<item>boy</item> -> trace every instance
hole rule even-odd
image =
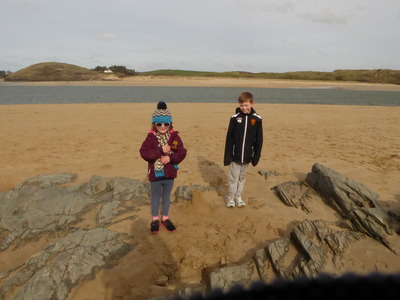
[[[236,114],[231,117],[227,134],[226,139],[224,159],[224,167],[229,165],[228,178],[228,195],[226,199],[226,207],[230,208],[235,207],[244,207],[246,204],[241,197],[245,181],[245,177],[248,165],[251,162],[254,167],[259,161],[262,149],[263,139],[262,118],[257,114],[253,108],[254,102],[252,93],[244,92],[238,97],[239,106],[236,110]]]

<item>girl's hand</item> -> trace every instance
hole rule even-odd
[[[160,159],[161,163],[165,165],[166,164],[170,162],[170,157],[168,156],[162,156]]]
[[[162,145],[163,152],[166,153],[170,152],[171,151],[171,147],[167,144],[163,146]]]

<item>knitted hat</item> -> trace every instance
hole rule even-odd
[[[169,111],[165,102],[161,101],[157,103],[157,109],[154,111],[152,119],[152,123],[165,122],[163,123],[169,122],[167,123],[172,123],[172,117]]]

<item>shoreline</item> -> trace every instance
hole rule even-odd
[[[197,77],[171,76],[134,76],[120,79],[112,75],[105,80],[81,81],[51,81],[29,82],[14,82],[0,81],[1,85],[34,86],[171,86],[186,87],[190,86],[195,87],[234,87],[273,88],[339,88],[353,90],[400,91],[400,85],[390,84],[368,83],[345,81],[341,82],[335,81],[297,80],[277,79],[232,78]]]

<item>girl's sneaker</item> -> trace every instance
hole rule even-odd
[[[235,198],[236,206],[239,207],[245,207],[246,205],[246,203],[242,200],[241,196],[239,196]]]
[[[172,232],[176,231],[176,227],[173,224],[170,219],[165,219],[167,220],[161,221],[161,223],[168,231]]]
[[[158,233],[159,229],[160,222],[158,221],[160,220],[153,220],[151,223],[151,232],[154,234]]]

